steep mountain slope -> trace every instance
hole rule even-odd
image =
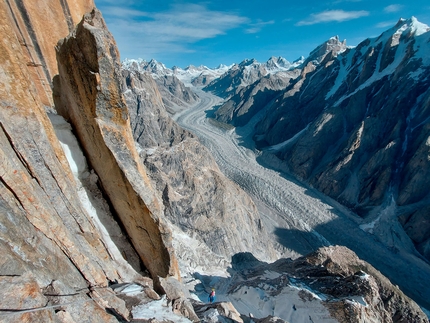
[[[329,46],[317,48],[306,61],[299,77],[272,99],[255,128],[253,137],[259,149],[277,156],[292,173],[308,182],[325,194],[336,199],[368,219],[370,224],[362,228],[378,235],[380,239],[393,248],[401,247],[408,239],[404,234],[405,230],[423,255],[430,260],[430,227],[427,212],[430,203],[427,187],[430,177],[430,164],[428,160],[429,114],[430,93],[429,88],[429,28],[413,18],[408,20],[400,20],[396,26],[374,39],[368,39],[356,47],[348,49],[334,37],[329,42]],[[261,104],[245,108],[251,113],[248,120],[265,106]],[[245,117],[237,110],[236,114]]]
[[[215,118],[219,121],[232,124],[235,126],[243,126],[249,122],[255,114],[259,112],[275,98],[279,95],[279,91],[285,89],[290,83],[294,79],[300,74],[300,69],[296,69],[285,73],[281,72],[274,74],[269,74],[259,79],[252,84],[246,87],[242,87],[237,93],[219,107],[215,112]]]
[[[53,105],[52,94],[52,78],[58,72],[54,48],[58,40],[68,35],[82,18],[83,14],[91,10],[94,6],[94,0],[57,0],[51,1],[43,0],[35,2],[31,1],[7,0],[5,4],[6,13],[11,19],[4,22],[9,22],[13,26],[18,42],[18,48],[22,48],[23,59],[26,63],[30,79],[33,81],[35,89],[43,105],[48,107]],[[46,21],[55,21],[55,28],[46,28]]]
[[[122,62],[123,69],[133,72],[137,72],[142,73],[146,72],[150,74],[157,84],[158,89],[162,96],[163,105],[172,113],[183,108],[195,103],[198,99],[198,96],[181,82],[171,69],[166,68],[164,64],[160,63],[153,59],[148,62],[144,60],[135,60],[129,59]]]
[[[57,44],[57,57],[59,68],[59,74],[55,90],[57,94],[55,98],[56,110],[72,123],[87,158],[99,177],[105,193],[125,228],[142,260],[154,279],[171,275],[179,278],[179,272],[171,243],[171,232],[163,220],[163,210],[148,179],[146,171],[139,162],[139,159],[130,127],[128,111],[122,95],[120,79],[121,75],[119,56],[114,39],[108,31],[99,11],[94,10],[78,25],[74,33]]]
[[[187,85],[189,84],[198,87],[204,86],[208,84],[213,80],[217,78],[226,72],[231,66],[221,64],[216,68],[209,68],[203,65],[199,66],[195,66],[191,65],[183,69],[176,67],[173,68],[173,71],[176,76]]]
[[[242,126],[247,123],[259,112],[263,113],[264,108],[271,109],[271,106],[279,102],[279,96],[283,95],[286,89],[290,84],[291,94],[299,90],[306,77],[306,75],[312,71],[327,58],[329,60],[343,52],[347,49],[346,42],[340,42],[338,37],[332,37],[330,40],[322,44],[310,53],[308,58],[299,60],[292,64],[286,65],[288,69],[284,69],[285,63],[280,66],[271,58],[265,65],[267,70],[273,72],[244,87],[239,85],[233,90],[237,94],[228,99],[214,114],[218,121],[230,123],[236,126]],[[270,102],[273,100],[278,100],[275,102]],[[205,90],[210,90],[206,87]]]

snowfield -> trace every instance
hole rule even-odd
[[[277,161],[267,159],[266,155],[253,149],[253,143],[245,139],[257,120],[251,120],[246,127],[230,129],[215,126],[207,116],[213,108],[221,103],[223,99],[193,87],[201,99],[194,107],[176,114],[174,118],[180,126],[195,133],[204,145],[209,148],[223,173],[239,185],[253,198],[261,213],[266,227],[283,246],[282,256],[295,258],[324,245],[343,245],[354,251],[359,257],[373,265],[419,304],[430,309],[430,266],[417,252],[412,254],[408,248],[403,249],[389,248],[378,241],[376,236],[360,228],[366,228],[364,221],[344,207],[310,187],[285,174],[263,166]]]

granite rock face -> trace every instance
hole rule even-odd
[[[121,281],[123,277],[134,275],[135,280],[142,276],[137,273],[125,272],[111,256],[100,234],[78,198],[75,181],[66,158],[44,108],[45,102],[33,80],[32,66],[27,66],[27,55],[16,36],[12,14],[4,1],[0,5],[0,26],[2,33],[0,44],[1,69],[0,78],[0,246],[1,253],[0,268],[1,299],[2,310],[10,310],[15,312],[2,312],[1,320],[5,322],[50,322],[69,321],[116,322],[117,318],[107,313],[106,308],[115,309],[119,316],[127,317],[128,313],[122,301],[111,293],[106,301],[102,301],[93,295],[98,288],[101,293],[110,293],[109,281]],[[56,307],[20,314],[19,310],[42,307],[76,301],[75,307]],[[51,5],[60,5],[51,1]],[[42,7],[48,4],[41,2]]]
[[[113,322],[129,320],[133,304],[142,304],[160,298],[153,288],[166,293],[174,312],[198,321],[188,295],[178,280],[180,275],[170,228],[177,227],[185,233],[179,246],[181,260],[190,260],[189,266],[209,266],[238,252],[252,249],[261,258],[275,256],[254,204],[239,188],[224,178],[208,152],[190,133],[179,128],[168,116],[154,82],[145,75],[122,75],[115,43],[97,10],[87,13],[74,30],[75,17],[86,11],[90,2],[72,1],[38,1],[38,8],[32,3],[24,1],[7,1],[0,4],[0,143],[0,283],[1,322]],[[102,191],[100,195],[121,226],[114,228],[119,235],[127,236],[154,280],[144,277],[113,254],[109,241],[80,199],[78,184],[46,109],[52,103],[36,82],[33,67],[41,67],[44,72],[57,73],[50,58],[56,53],[41,53],[48,63],[36,66],[28,65],[28,53],[17,35],[17,20],[27,17],[32,22],[19,25],[31,34],[30,29],[42,26],[42,19],[56,14],[61,10],[71,35],[57,43],[58,75],[54,82],[55,110],[70,122],[90,166],[94,171],[87,180]],[[272,270],[290,270],[305,281],[311,277],[318,280],[318,288],[342,297],[356,280],[348,280],[357,266],[371,275],[376,275],[346,250],[332,248],[315,254],[292,265],[290,261],[274,263]],[[373,314],[377,317],[393,318],[392,322],[425,322],[416,306],[381,278],[371,285],[373,294],[362,294],[368,303],[380,305],[380,312]],[[56,34],[64,25],[51,33],[44,44],[42,35],[48,35],[49,29],[35,31],[31,40],[47,50],[55,37],[64,37],[66,33]],[[217,311],[229,319],[240,321],[239,314],[229,303],[217,305]],[[129,287],[140,290],[140,296],[117,295]],[[413,228],[420,213],[402,219]],[[335,307],[330,311],[342,318],[341,308]],[[344,281],[339,286],[321,277]],[[369,313],[360,313],[364,319],[371,317]],[[417,234],[417,239],[425,239],[425,234]],[[266,321],[280,321],[269,317]],[[19,6],[20,18],[15,10]],[[190,241],[200,244],[196,247]]]
[[[116,214],[125,228],[137,252],[154,279],[171,275],[179,278],[179,271],[171,244],[171,233],[168,227],[164,224],[162,208],[157,198],[137,152],[130,126],[128,111],[121,90],[121,67],[115,41],[107,29],[100,12],[94,9],[90,14],[86,14],[72,35],[59,42],[57,46],[57,58],[59,66],[59,77],[56,83],[56,110],[72,123],[89,163],[94,169],[99,177],[104,192],[108,197]]]

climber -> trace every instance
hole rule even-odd
[[[214,302],[216,297],[215,294],[215,290],[216,289],[212,288],[211,292],[208,297],[208,300],[211,304],[212,303]]]

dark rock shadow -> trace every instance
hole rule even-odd
[[[206,117],[209,118],[215,118],[215,114],[217,110],[222,106],[220,105],[215,105],[213,106],[209,109],[205,110]]]
[[[208,298],[212,288],[213,288],[217,291],[219,290],[220,286],[227,286],[229,283],[229,278],[214,275],[214,276],[199,274],[201,273],[194,273],[193,278],[200,280],[201,283],[195,285],[193,293],[198,296],[199,300],[204,303],[209,303]],[[219,294],[218,292],[215,301],[221,301]]]
[[[320,247],[324,246],[324,244],[318,236],[309,232],[301,231],[297,229],[289,229],[277,227],[274,232],[277,242],[283,246],[296,252],[302,255],[305,255],[314,251]]]

